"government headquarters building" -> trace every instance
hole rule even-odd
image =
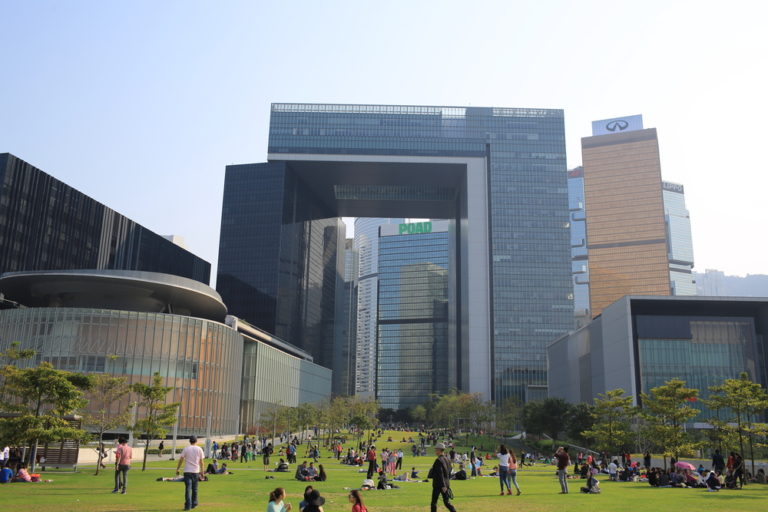
[[[570,230],[563,111],[550,109],[273,103],[266,162],[227,166],[222,213],[217,289],[232,314],[287,341],[311,355],[316,363],[340,373],[351,366],[332,357],[341,353],[333,315],[336,287],[343,286],[345,236],[340,217],[444,219],[452,224],[445,246],[450,247],[454,287],[447,300],[433,305],[442,308],[442,320],[433,324],[445,339],[436,355],[445,369],[442,377],[460,391],[479,393],[485,400],[530,400],[546,397],[546,344],[573,328],[573,289],[571,285]],[[400,313],[377,320],[378,334],[406,326],[411,320]],[[435,294],[443,271],[415,259],[412,263],[435,279]],[[385,286],[395,282],[379,267],[380,293],[396,293]],[[394,251],[395,240],[382,236],[379,251]],[[334,376],[338,383],[350,382],[349,376]]]

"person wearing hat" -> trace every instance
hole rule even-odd
[[[445,446],[442,442],[435,445],[435,450],[437,457],[430,471],[428,476],[432,481],[432,485],[433,489],[430,507],[431,512],[436,512],[438,498],[442,495],[443,503],[450,512],[456,512],[456,510],[450,502],[452,495],[450,488],[450,483],[451,467],[450,463],[444,454]]]
[[[324,512],[322,505],[325,503],[325,499],[321,496],[318,490],[313,489],[307,497],[307,505],[302,510],[302,512]]]

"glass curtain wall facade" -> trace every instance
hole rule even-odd
[[[508,108],[301,104],[272,104],[268,152],[276,159],[280,153],[483,157],[487,159],[490,206],[489,217],[492,260],[492,341],[491,346],[493,397],[499,403],[511,397],[522,401],[546,393],[546,343],[567,331],[573,326],[573,296],[563,110]],[[220,290],[228,304],[233,304],[224,291]],[[222,239],[226,242],[222,220]]]
[[[399,234],[400,230],[387,233],[383,227],[379,243],[379,294],[378,303],[377,378],[376,397],[381,407],[392,409],[405,409],[424,403],[432,393],[444,394],[450,391],[448,369],[449,347],[448,343],[449,329],[448,290],[451,273],[449,266],[449,242],[448,221],[428,223],[435,226],[429,233]]]
[[[694,265],[690,216],[685,204],[684,185],[668,182],[662,182],[663,196],[669,251],[669,266],[672,295],[697,295],[696,284],[692,270]]]
[[[334,357],[333,378],[334,383],[333,390],[333,395],[350,396],[355,394],[355,368],[358,286],[358,252],[354,247],[354,239],[346,239],[344,251],[344,270],[343,277],[337,286],[338,296],[336,303],[336,344]]]
[[[344,230],[341,219],[333,217],[324,205],[316,199],[309,188],[286,170],[286,162],[227,166],[222,214],[217,290],[228,304],[230,313],[289,342],[310,353],[318,364],[331,368],[333,359],[336,286],[344,264],[338,253],[343,250]]]
[[[571,238],[571,248],[573,283],[575,327],[581,327],[591,320],[589,299],[589,269],[584,198],[584,172],[582,166],[568,172],[568,182]]]
[[[365,218],[357,218],[355,222],[354,247],[357,252],[358,262],[358,294],[356,331],[355,374],[355,392],[361,396],[374,397],[376,388],[376,349],[378,305],[377,307],[378,283],[379,228],[383,225],[403,223],[405,219]]]
[[[655,128],[582,138],[582,151],[584,174],[584,190],[588,239],[590,298],[590,312],[593,317],[601,313],[603,309],[625,295],[670,295],[670,277],[658,141]]]
[[[272,426],[267,419],[269,414],[277,408],[286,407],[295,407],[307,403],[320,403],[328,398],[331,390],[331,371],[309,361],[291,355],[263,343],[253,341],[246,336],[243,356],[242,377],[241,415],[240,432],[250,434],[272,432]]]
[[[768,299],[725,298],[686,296],[626,296],[604,309],[603,313],[584,327],[554,341],[548,347],[550,396],[562,398],[572,403],[590,402],[600,394],[613,389],[623,389],[641,405],[641,395],[673,378],[683,379],[688,386],[699,390],[699,401],[689,404],[702,410],[691,422],[705,422],[712,417],[712,412],[701,406],[710,394],[709,387],[722,384],[724,379],[737,378],[741,372],[746,372],[752,380],[765,387],[768,382]]]
[[[636,319],[640,377],[643,392],[648,393],[652,388],[662,385],[673,376],[685,381],[687,386],[699,389],[699,399],[690,405],[702,411],[693,421],[704,421],[718,414],[701,404],[710,397],[709,387],[722,384],[724,379],[736,378],[745,370],[753,379],[765,375],[764,363],[759,356],[765,349],[758,344],[753,317],[726,317],[638,315]]]
[[[195,255],[18,158],[8,153],[0,154],[0,273],[34,270],[91,269],[137,270],[158,272],[182,276],[208,284],[210,277],[210,264]]]
[[[0,350],[7,350],[12,342],[20,341],[20,348],[36,350],[36,356],[31,360],[18,362],[19,366],[34,365],[46,360],[59,369],[90,373],[105,373],[126,378],[129,384],[140,382],[149,384],[153,373],[160,372],[164,386],[174,387],[167,397],[168,402],[180,402],[179,433],[183,435],[205,434],[209,412],[212,419],[212,432],[216,434],[233,434],[238,432],[241,377],[243,361],[243,339],[236,331],[214,321],[169,314],[77,308],[25,308],[0,311]],[[127,396],[115,404],[115,411],[127,406],[131,397]]]

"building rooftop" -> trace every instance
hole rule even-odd
[[[223,322],[227,309],[220,296],[214,289],[200,282],[187,278],[161,273],[137,271],[88,269],[78,270],[27,271],[6,273],[0,276],[0,292],[6,298],[26,307],[52,307],[110,309],[129,311],[170,313],[202,318]]]

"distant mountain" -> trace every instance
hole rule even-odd
[[[713,296],[762,297],[768,297],[768,275],[758,274],[749,274],[745,277],[737,276],[729,276],[720,271],[707,269],[704,273],[695,273],[698,295]]]

